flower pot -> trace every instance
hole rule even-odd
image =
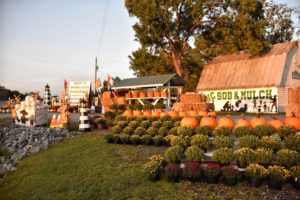
[[[262,179],[256,178],[250,178],[249,180],[248,178],[248,183],[253,186],[256,187],[258,187],[262,185]]]
[[[162,94],[158,91],[155,91],[154,93],[154,97],[162,97],[160,95]]]
[[[131,92],[129,92],[125,94],[125,97],[128,98],[132,98],[132,96]]]
[[[207,176],[206,179],[207,183],[210,184],[217,184],[218,182],[218,176]]]
[[[279,190],[283,189],[282,188],[283,182],[282,181],[274,180],[269,180],[268,182],[268,186],[271,188]]]
[[[166,92],[161,92],[160,95],[162,97],[167,97],[168,95],[168,93]]]
[[[97,123],[97,128],[101,130],[104,128],[104,125],[99,123]]]
[[[224,178],[223,182],[224,182],[225,185],[230,186],[235,186],[237,183],[237,179],[235,178]]]
[[[132,93],[132,98],[138,98],[139,97],[139,93],[135,92],[137,93]]]
[[[293,180],[292,182],[292,186],[297,189],[300,189],[300,181],[297,181]]]
[[[153,97],[154,96],[154,92],[147,92],[147,97]]]
[[[140,92],[139,95],[140,98],[145,98],[146,97],[146,93],[144,92]]]

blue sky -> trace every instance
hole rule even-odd
[[[99,57],[99,62],[100,70],[98,74],[102,80],[106,78],[108,73],[113,76],[118,76],[121,78],[133,77],[133,72],[129,70],[129,62],[128,55],[139,46],[134,40],[134,34],[132,27],[135,21],[134,18],[130,18],[122,0],[111,0],[107,21],[100,52],[97,52],[99,38],[101,26],[106,0],[0,0],[0,84],[8,88],[19,90],[23,92],[38,91],[43,94],[44,86],[49,83],[52,94],[60,94],[63,89],[63,79],[72,80],[93,80],[94,74],[94,64],[95,56]],[[300,0],[278,0],[275,2],[285,2],[292,6],[300,6]]]

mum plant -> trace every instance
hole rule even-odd
[[[157,129],[153,127],[149,127],[146,132],[148,132],[146,133],[152,136],[156,136],[158,134],[158,130]]]
[[[184,157],[184,149],[182,147],[178,146],[172,146],[167,149],[165,153],[165,157],[168,162],[177,162],[177,163],[181,161]]]
[[[188,126],[182,126],[184,127],[179,127],[177,130],[178,135],[184,137],[186,136],[191,137],[193,135],[194,131],[192,127]]]
[[[216,163],[207,163],[209,164],[205,164],[201,167],[203,167],[203,172],[204,176],[208,178],[209,177],[217,177],[219,176],[221,172],[221,168],[220,164]]]
[[[296,188],[300,189],[299,186],[300,188],[300,166],[294,166],[290,168],[290,173],[292,178],[293,184]]]
[[[210,126],[204,126],[200,127],[197,127],[195,130],[195,134],[200,134],[210,136],[212,136],[213,130],[214,129]]]
[[[151,126],[151,122],[149,120],[145,120],[140,123],[140,127],[147,129]]]
[[[198,181],[201,177],[202,172],[202,168],[201,164],[200,164],[197,162],[187,162],[186,164],[185,162],[185,166],[182,170],[182,174],[184,178],[194,182],[194,181]]]
[[[214,130],[213,133],[215,136],[230,136],[232,132],[230,128],[225,126],[221,126],[223,127],[219,127]]]
[[[278,132],[278,135],[283,139],[291,135],[295,135],[296,133],[296,131],[294,127],[284,125],[282,126],[281,126]]]
[[[213,154],[212,159],[217,162],[223,165],[227,165],[234,161],[235,158],[233,150],[225,147],[226,148],[221,148],[214,151]]]
[[[277,164],[283,166],[290,167],[298,162],[299,162],[300,158],[299,153],[297,151],[285,149],[281,149],[283,150],[280,150],[276,153],[275,160]]]
[[[290,149],[291,150],[295,150],[299,152],[300,152],[300,135],[290,135],[286,137],[284,141],[286,148]]]
[[[248,135],[254,135],[254,131],[253,128],[245,126],[241,127],[238,127],[233,130],[233,134],[237,137],[242,137]]]
[[[247,148],[241,148],[237,150],[234,153],[236,159],[239,167],[244,168],[248,166],[250,164],[254,162],[255,158],[254,150]]]
[[[261,165],[266,166],[270,164],[273,158],[273,151],[269,149],[263,148],[259,148],[254,151],[255,158],[255,162],[256,162]]]
[[[128,124],[128,122],[124,120],[125,121],[121,120],[123,121],[118,121],[117,125],[122,129],[125,128]]]
[[[275,132],[273,128],[269,125],[258,125],[260,126],[256,126],[254,129],[254,134],[259,137],[269,136],[273,134]]]
[[[225,166],[221,168],[221,170],[222,176],[226,179],[236,179],[240,177],[240,173],[236,166],[230,165],[226,166]]]
[[[216,149],[227,147],[228,148],[232,148],[234,143],[233,139],[227,136],[220,135],[216,137],[215,137],[213,141],[213,143]]]
[[[145,134],[146,130],[145,129],[141,127],[137,127],[134,131],[133,134],[136,135],[141,136]]]
[[[130,136],[126,134],[120,134],[119,137],[121,143],[124,144],[129,144],[130,142]]]
[[[163,171],[165,165],[165,161],[163,157],[159,155],[155,155],[150,157],[148,162],[143,166],[144,172],[149,180],[153,181],[158,180]]]
[[[268,174],[268,173],[267,169],[262,166],[258,164],[251,164],[247,166],[244,173],[246,177],[251,178],[257,179],[261,179],[265,178]]]
[[[126,127],[122,130],[123,135],[124,134],[130,135],[133,134],[134,130],[131,126],[128,126]]]
[[[162,126],[163,127],[167,127],[165,128],[169,129],[173,128],[174,124],[172,121],[163,121]],[[167,116],[166,115],[166,117],[167,117]]]
[[[158,135],[157,135],[153,137],[152,140],[155,146],[160,146],[164,144],[164,140],[162,136]]]
[[[175,136],[171,141],[171,146],[179,146],[183,148],[184,149],[188,147],[190,142],[189,143],[189,138],[187,137]]]
[[[287,180],[290,176],[290,175],[289,171],[284,168],[285,167],[275,165],[273,166],[269,166],[268,169],[268,178],[271,180],[280,181],[282,182]]]
[[[137,129],[135,128],[139,127],[139,125],[140,125],[138,121],[131,121],[129,124],[130,127],[134,129]]]
[[[192,136],[191,140],[191,144],[192,146],[196,146],[204,150],[207,150],[209,147],[210,142],[208,136],[206,135],[197,134],[197,135]]]
[[[152,136],[150,135],[143,135],[141,138],[141,143],[146,145],[150,145],[152,141]]]
[[[164,137],[165,136],[168,134],[169,130],[168,128],[164,127],[160,127],[158,130],[158,134]]]
[[[151,125],[153,127],[159,129],[161,127],[162,123],[161,121],[153,121]]]
[[[178,127],[174,127],[169,130],[168,135],[174,135],[174,136],[178,135],[177,131]]]
[[[273,150],[273,151],[277,151],[282,148],[282,144],[280,139],[274,136],[266,136],[262,137],[259,141],[259,145],[257,146],[261,147]]]
[[[258,145],[259,140],[258,139],[256,136],[250,135],[245,135],[247,136],[240,137],[238,140],[238,145],[240,148],[247,147],[252,149],[256,149]]]
[[[192,147],[188,147],[185,152],[185,157],[187,161],[196,161],[201,162],[204,157],[204,152],[201,148],[194,146],[190,146]]]
[[[181,174],[180,164],[174,163],[175,162],[170,162],[170,164],[169,162],[165,168],[165,172],[167,177],[169,181],[178,182]]]
[[[130,135],[130,140],[132,144],[137,145],[141,143],[141,137],[138,135],[132,135],[131,137]]]
[[[118,134],[122,132],[122,128],[121,127],[117,125],[118,126],[113,126],[112,131],[114,134]]]

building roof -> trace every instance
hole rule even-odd
[[[184,86],[184,82],[183,81],[176,73],[171,73],[173,74],[168,74],[152,76],[147,76],[135,78],[131,78],[125,79],[115,84],[116,85],[111,88],[114,89],[118,90],[121,89],[126,89],[145,88],[158,87],[167,86],[167,84],[170,80],[170,86]]]
[[[290,53],[294,47],[298,48],[298,41],[289,41],[291,42],[281,43],[274,45],[268,53],[262,56],[251,57],[251,55],[246,53],[235,54],[219,56],[214,59],[206,65],[205,65],[197,86],[196,91],[226,89],[248,88],[269,87],[277,87],[281,85],[289,51]]]

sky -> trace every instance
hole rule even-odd
[[[137,19],[129,17],[123,0],[110,0],[109,7],[105,29],[103,29],[103,19],[107,0],[0,0],[0,84],[10,89],[25,92],[38,91],[43,95],[45,84],[50,84],[51,95],[61,95],[63,88],[63,80],[73,81],[86,80],[94,81],[94,69],[95,57],[98,57],[99,68],[98,77],[100,76],[101,81],[107,79],[107,75],[118,76],[122,79],[132,77],[134,72],[129,70],[129,56],[133,50],[138,49],[139,45],[134,39],[134,32],[131,27]],[[290,6],[300,6],[300,0],[277,0],[274,2],[286,3]],[[99,50],[99,39],[103,30],[102,42]]]

